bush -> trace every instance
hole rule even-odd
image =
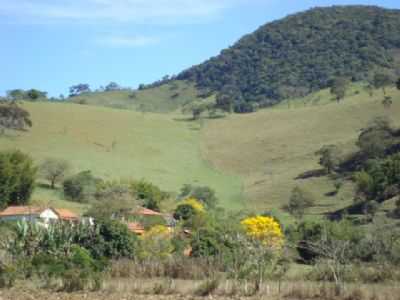
[[[137,240],[136,235],[130,232],[126,225],[119,222],[115,220],[103,220],[98,222],[97,226],[99,235],[99,240],[97,244],[93,245],[91,250],[96,253],[98,257],[104,257],[116,259],[125,257],[126,258],[132,258],[134,257]]]
[[[192,205],[186,204],[180,204],[176,209],[173,215],[174,219],[186,221],[192,218],[192,217],[196,215],[196,212]]]
[[[315,202],[315,200],[312,194],[305,190],[299,187],[296,187],[292,190],[289,202],[284,208],[292,215],[298,218],[302,218],[304,214],[306,209],[313,206]]]
[[[194,293],[197,296],[205,297],[210,295],[218,289],[220,282],[221,281],[217,278],[212,278],[214,279],[209,279],[204,282],[197,287]]]
[[[64,194],[69,200],[79,202],[88,202],[95,194],[97,189],[97,185],[102,181],[100,179],[96,178],[92,175],[91,171],[84,171],[70,177],[63,181],[63,188]]]
[[[13,286],[17,277],[17,269],[11,266],[5,265],[0,264],[0,288],[9,288]]]
[[[212,209],[216,207],[218,200],[216,196],[215,192],[212,188],[205,186],[194,186],[189,184],[185,184],[181,189],[179,197],[181,199],[194,198],[198,200],[204,204],[207,208]]]
[[[5,151],[0,153],[0,208],[10,205],[22,205],[28,202],[33,191],[36,177],[37,169],[34,165],[32,159],[27,155],[19,151]]]
[[[220,239],[220,234],[215,230],[211,228],[202,228],[194,233],[191,241],[192,253],[192,257],[200,257],[217,256],[221,252],[223,245]]]
[[[131,183],[130,188],[133,196],[137,199],[143,201],[142,205],[147,208],[157,211],[160,211],[160,205],[162,201],[168,198],[168,193],[164,192],[158,187],[151,183],[143,180],[139,181],[135,181]]]

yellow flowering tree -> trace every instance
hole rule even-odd
[[[280,224],[275,220],[271,217],[263,216],[257,216],[244,219],[241,223],[247,235],[253,239],[260,241],[264,245],[271,248],[280,248],[283,244],[284,238]]]
[[[281,227],[278,222],[271,217],[261,216],[255,216],[253,217],[249,217],[241,221],[241,225],[245,233],[244,238],[240,242],[242,249],[239,253],[241,257],[245,257],[244,263],[240,266],[241,272],[254,279],[255,290],[258,291],[266,275],[273,276],[277,269],[280,268],[282,249],[284,242],[284,236]]]
[[[192,207],[197,213],[204,213],[205,211],[204,205],[198,200],[195,198],[188,198],[184,200],[180,205],[188,205]]]

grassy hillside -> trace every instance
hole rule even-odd
[[[318,158],[313,154],[322,146],[328,144],[339,144],[347,153],[355,149],[355,141],[361,128],[376,116],[387,115],[392,118],[396,125],[400,126],[400,92],[393,89],[388,92],[393,98],[393,105],[390,110],[384,109],[381,103],[383,96],[381,91],[375,91],[373,97],[369,97],[365,91],[358,87],[354,87],[347,98],[339,104],[331,100],[328,91],[322,91],[300,101],[293,101],[293,105],[286,103],[272,109],[267,109],[253,114],[243,115],[234,115],[207,123],[202,133],[202,151],[205,158],[213,164],[219,170],[243,177],[245,182],[244,190],[249,207],[267,209],[278,209],[287,202],[292,188],[297,185],[306,187],[315,195],[318,205],[310,212],[318,214],[351,204],[353,189],[351,183],[346,183],[337,196],[328,196],[329,192],[334,190],[333,183],[326,177],[313,177],[306,179],[294,179],[306,171],[319,169]]]
[[[131,91],[127,90],[103,92],[96,92],[84,94],[76,97],[70,98],[72,102],[77,103],[123,109],[137,110],[143,112],[170,112],[178,110],[187,103],[199,100],[198,92],[193,83],[177,80],[157,87],[140,90]]]
[[[23,105],[31,114],[34,126],[29,131],[0,138],[0,149],[18,148],[30,154],[39,162],[48,157],[63,158],[70,161],[76,172],[82,170],[92,170],[94,174],[107,179],[132,178],[137,179],[146,178],[168,191],[177,192],[183,184],[188,183],[206,185],[215,188],[219,197],[224,205],[233,208],[241,207],[241,182],[238,176],[228,176],[214,170],[201,158],[199,144],[200,124],[185,121],[172,114],[144,114],[126,110],[118,110],[107,108],[73,104],[43,103],[24,103]],[[33,198],[40,201],[47,201],[60,198],[58,194],[46,190],[38,189]],[[64,206],[66,202],[56,203]]]

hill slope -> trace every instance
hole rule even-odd
[[[256,113],[245,115],[232,115],[226,118],[208,122],[203,131],[202,148],[204,157],[214,165],[219,170],[242,177],[245,183],[244,190],[248,206],[257,209],[279,209],[288,201],[292,188],[297,185],[304,187],[314,194],[318,205],[311,210],[315,215],[344,207],[353,201],[353,188],[351,182],[347,182],[336,197],[328,194],[334,190],[333,181],[325,176],[296,179],[302,174],[306,172],[319,169],[318,160],[314,153],[324,145],[337,144],[347,153],[356,150],[355,142],[359,134],[360,129],[364,127],[375,117],[385,115],[391,118],[396,126],[400,126],[400,92],[394,88],[387,92],[393,99],[393,104],[390,110],[383,107],[382,102],[382,91],[376,91],[371,98],[360,88],[339,104],[330,99],[329,91],[322,91],[310,98],[301,106],[288,108],[284,105],[262,110]]]
[[[85,170],[92,170],[93,174],[106,179],[113,179],[128,178],[139,179],[144,178],[158,185],[166,191],[177,192],[186,183],[210,186],[215,189],[222,204],[233,208],[238,208],[242,207],[241,179],[236,176],[229,176],[215,170],[202,159],[200,151],[199,138],[200,124],[178,119],[173,114],[143,114],[131,111],[64,103],[24,103],[23,107],[30,112],[33,122],[33,126],[29,131],[0,137],[0,150],[7,149],[19,149],[30,154],[38,163],[47,157],[62,158],[68,160],[74,168],[74,172]],[[57,200],[60,194],[38,189],[33,198],[40,200]],[[65,201],[60,204],[65,205]]]
[[[296,96],[302,96],[314,91],[327,87],[330,80],[335,77],[345,76],[355,81],[366,80],[370,71],[378,68],[393,69],[399,66],[398,62],[400,45],[400,10],[391,10],[368,6],[339,6],[326,8],[317,8],[301,13],[289,16],[281,20],[264,25],[255,32],[244,37],[233,46],[202,64],[193,67],[181,73],[177,78],[195,82],[197,86],[226,94],[237,102],[255,102],[265,106],[278,103],[281,99]]]
[[[80,104],[100,106],[122,109],[134,110],[144,112],[157,112],[162,113],[173,112],[179,109],[186,104],[192,102],[204,99],[199,97],[198,92],[194,84],[186,81],[175,80],[168,83],[153,87],[140,90],[123,90],[103,92],[93,92],[87,93],[74,97],[70,98],[71,102]]]

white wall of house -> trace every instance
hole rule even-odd
[[[39,217],[43,222],[48,223],[52,221],[57,220],[59,219],[58,215],[51,209],[45,209],[44,211],[40,213]]]
[[[37,214],[34,214],[30,215],[20,215],[6,216],[0,217],[0,220],[3,221],[36,221],[39,217],[39,215]]]
[[[57,216],[56,212],[51,209],[44,209],[40,214],[34,213],[27,215],[20,215],[4,216],[0,217],[0,221],[23,221],[36,222],[46,224],[48,224],[55,221],[59,219],[58,214]]]

